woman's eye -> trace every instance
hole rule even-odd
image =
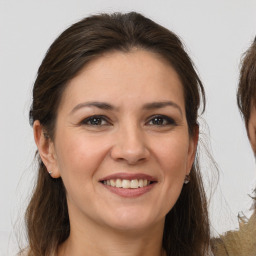
[[[175,121],[171,118],[166,116],[158,115],[157,116],[153,116],[147,123],[149,125],[161,126],[170,125],[176,125]]]
[[[90,126],[101,126],[108,125],[109,123],[105,117],[101,116],[92,116],[90,117],[89,117],[83,120],[82,123],[82,124]]]

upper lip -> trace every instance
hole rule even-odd
[[[156,181],[158,180],[154,177],[147,174],[141,173],[116,173],[109,175],[102,178],[98,181],[101,181],[115,179],[124,179],[128,180],[141,179],[145,179],[149,181]]]

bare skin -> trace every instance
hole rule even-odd
[[[248,124],[248,133],[251,145],[254,152],[256,155],[256,107],[253,105],[252,105],[250,114],[250,118]]]
[[[95,232],[90,234],[82,228],[76,227],[74,223],[73,226],[77,231],[73,234],[71,234],[69,239],[60,246],[58,252],[58,256],[62,256],[73,255],[79,256],[90,255],[90,253],[87,254],[86,252],[93,252],[93,255],[98,256],[118,256],[122,255],[127,256],[142,256],[146,255],[151,256],[164,256],[165,254],[162,249],[162,238],[161,234],[162,230],[161,226],[158,226],[147,231],[135,234],[135,232],[128,233],[124,231],[119,233],[100,227],[94,230]]]
[[[184,183],[185,176],[189,174],[195,156],[198,138],[198,133],[191,137],[188,132],[183,91],[182,85],[176,72],[171,66],[156,54],[141,50],[135,50],[129,53],[112,52],[91,62],[68,84],[61,101],[57,116],[54,141],[45,138],[39,122],[34,123],[34,136],[42,159],[47,169],[52,171],[52,178],[61,177],[66,189],[71,231],[69,238],[58,248],[58,256],[111,256],[119,255],[136,256],[163,256],[162,241],[165,217],[177,201]],[[145,178],[145,185],[137,186]],[[122,187],[117,186],[119,179],[122,183]],[[130,187],[133,182],[137,183],[134,188]]]

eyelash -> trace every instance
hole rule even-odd
[[[99,115],[93,115],[95,116],[91,116],[83,120],[82,120],[81,124],[85,125],[94,126],[102,126],[109,125],[111,124],[109,120],[105,116]],[[101,123],[99,124],[93,124],[88,122],[96,121]],[[102,121],[106,122],[106,124],[102,124]]]
[[[149,119],[149,121],[147,121],[147,124],[151,125],[160,126],[160,127],[163,126],[167,126],[171,125],[176,126],[177,124],[174,119],[164,115],[153,115],[155,116],[151,116]],[[163,124],[164,123],[156,124],[149,124],[150,122],[155,121],[159,121],[159,118],[162,122],[166,122]]]
[[[163,127],[164,126],[168,126],[170,125],[177,126],[177,124],[174,119],[164,115],[154,115],[150,117],[146,123],[146,125]],[[105,116],[101,115],[95,115],[91,116],[82,120],[81,124],[83,125],[94,126],[104,126],[111,125],[111,123],[109,119]],[[160,120],[160,123],[156,124],[152,123],[151,125],[150,122],[155,122],[153,121],[159,122]],[[102,124],[102,122],[105,122],[105,124]],[[97,122],[93,124],[92,122]],[[92,123],[89,123],[90,122]]]

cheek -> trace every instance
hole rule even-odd
[[[158,153],[158,162],[160,163],[162,171],[162,184],[161,197],[163,201],[161,205],[162,210],[166,215],[176,202],[181,192],[184,182],[184,178],[187,172],[188,166],[188,140],[184,139],[184,137],[180,139],[176,137],[177,138],[170,139],[161,144],[161,148],[159,148]]]
[[[253,150],[255,154],[256,152],[256,127],[252,126],[249,125],[248,130],[249,139]]]
[[[97,177],[97,172],[100,168],[101,163],[103,162],[107,151],[106,147],[102,141],[96,138],[90,138],[77,134],[70,135],[62,136],[63,140],[59,140],[57,146],[58,166],[60,174],[66,189],[66,193],[69,205],[78,205],[82,202],[86,205],[91,203],[90,199],[93,195],[95,191],[95,184],[98,182]]]
[[[166,176],[177,177],[181,177],[183,178],[187,170],[188,150],[188,138],[187,140],[183,138],[185,137],[178,138],[180,137],[173,137],[175,138],[170,138],[164,141],[158,151],[159,161],[165,173],[164,174],[166,178]]]
[[[60,173],[65,183],[65,180],[70,180],[75,179],[81,182],[85,180],[85,178],[92,177],[103,160],[105,156],[107,151],[106,147],[102,141],[96,138],[92,138],[78,134],[72,135],[68,134],[70,135],[62,136],[63,140],[59,140],[59,142],[56,149],[57,153],[57,160]]]
[[[256,152],[256,108],[254,107],[252,107],[251,110],[250,117],[248,125],[248,133],[250,141],[251,144],[255,154]]]

